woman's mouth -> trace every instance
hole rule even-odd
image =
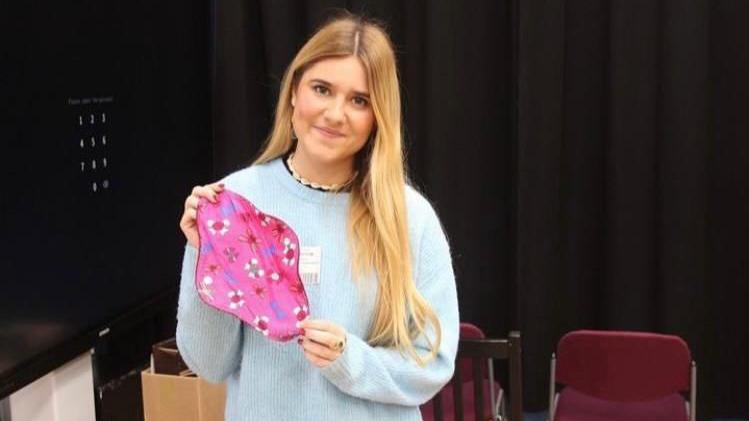
[[[325,137],[330,138],[334,138],[343,136],[343,134],[333,129],[317,126],[313,126],[319,133]]]

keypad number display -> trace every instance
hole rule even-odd
[[[94,194],[101,194],[112,188],[112,182],[109,170],[112,164],[111,149],[112,138],[110,129],[112,118],[111,105],[113,101],[113,97],[103,97],[99,98],[69,98],[68,103],[73,111],[72,115],[74,130],[74,146],[78,149],[79,159],[74,164],[77,168],[82,178],[86,190]]]

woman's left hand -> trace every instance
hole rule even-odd
[[[303,349],[306,358],[319,368],[324,368],[341,356],[345,349],[347,333],[345,329],[335,323],[325,320],[312,320],[308,319],[299,323],[299,327],[303,330],[303,335],[300,337],[299,342]]]

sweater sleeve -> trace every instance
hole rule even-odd
[[[230,315],[221,313],[205,304],[199,297],[195,284],[195,273],[197,264],[198,250],[191,245],[187,245],[184,254],[178,303],[176,338],[179,351],[186,364],[197,374],[208,381],[215,383],[220,383],[239,367],[241,347],[241,325],[239,320]]]
[[[412,406],[421,405],[432,397],[452,378],[459,336],[459,317],[456,287],[448,243],[436,216],[430,208],[430,214],[420,242],[419,258],[414,263],[416,286],[438,317],[442,334],[441,343],[436,358],[421,367],[409,356],[396,349],[371,346],[361,338],[349,333],[346,348],[341,356],[322,370],[322,374],[343,392],[356,397],[384,403]],[[416,351],[422,356],[429,351],[423,334],[415,340]],[[433,330],[427,329],[429,337],[434,338]]]

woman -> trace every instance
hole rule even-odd
[[[197,374],[211,382],[227,382],[226,420],[421,420],[418,406],[431,398],[452,376],[457,347],[459,323],[456,289],[448,245],[439,221],[429,202],[406,183],[401,142],[401,108],[394,52],[386,33],[379,26],[349,15],[331,21],[315,33],[295,56],[282,81],[273,129],[259,158],[248,168],[229,175],[220,183],[196,187],[188,198],[180,225],[188,241],[183,264],[178,314],[177,343],[186,362]],[[302,247],[317,247],[321,255],[320,269],[304,283],[313,318],[302,322],[304,333],[298,344],[272,342],[235,318],[210,308],[199,299],[194,284],[198,237],[195,221],[197,201],[202,197],[214,202],[224,187],[241,194],[265,212],[281,218],[296,231]]]

